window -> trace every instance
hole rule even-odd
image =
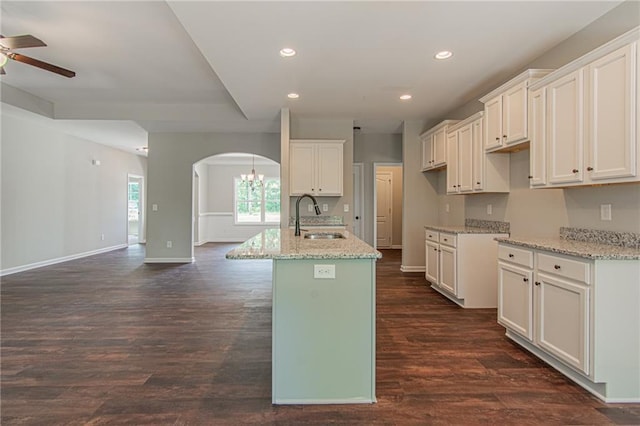
[[[280,223],[280,180],[277,178],[265,178],[263,185],[255,184],[252,188],[249,182],[243,181],[238,177],[234,178],[235,210],[235,224],[253,224],[276,223]]]

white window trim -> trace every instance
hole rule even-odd
[[[279,221],[266,221],[266,200],[264,188],[262,186],[260,190],[261,194],[261,205],[260,222],[240,222],[237,220],[238,216],[237,205],[238,207],[237,192],[237,185],[241,178],[237,176],[233,176],[233,196],[234,200],[233,205],[233,215],[234,225],[239,226],[254,226],[277,225],[279,224]],[[263,181],[272,180],[276,180],[280,181],[280,177],[272,176],[265,176]]]

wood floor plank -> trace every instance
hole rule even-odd
[[[144,424],[163,425],[311,424],[376,425],[574,425],[640,424],[640,404],[604,404],[554,370],[505,338],[494,309],[463,310],[428,287],[421,273],[400,273],[400,250],[385,250],[377,266],[377,403],[369,405],[271,406],[271,261],[228,261],[223,256],[234,244],[208,244],[195,249],[196,263],[183,265],[145,265],[143,245],[3,277],[1,289],[1,376],[0,383],[1,421],[3,425],[79,424],[94,425]]]

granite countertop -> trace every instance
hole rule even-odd
[[[431,230],[439,232],[445,232],[453,234],[508,234],[508,232],[502,232],[495,229],[488,228],[482,227],[460,226],[437,226],[427,225],[423,227],[428,230]]]
[[[464,226],[437,226],[429,225],[425,226],[425,229],[441,232],[446,232],[454,234],[509,234],[510,229],[510,225],[508,222],[485,220],[466,218]]]
[[[614,260],[636,260],[640,259],[640,249],[632,247],[627,247],[603,243],[588,242],[563,238],[511,237],[509,238],[496,238],[497,241],[533,249],[537,249],[589,259]]]
[[[302,236],[296,237],[293,229],[268,229],[251,238],[226,254],[226,259],[276,259],[280,260],[289,259],[374,259],[382,257],[381,253],[347,231],[339,231],[347,237],[343,239],[304,239],[304,230]]]

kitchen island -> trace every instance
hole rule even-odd
[[[248,240],[225,255],[229,259],[273,259],[272,352],[272,404],[334,404],[375,402],[375,275],[376,259],[382,257],[380,253],[348,232],[339,231],[346,238],[326,239],[305,239],[304,235],[296,237],[292,229],[268,229]]]

